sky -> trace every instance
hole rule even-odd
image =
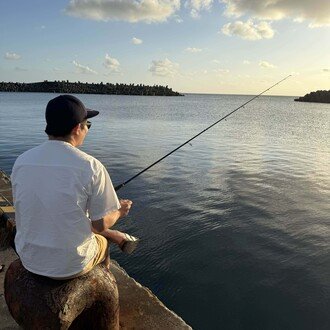
[[[27,82],[62,80],[86,82],[153,84],[167,85],[177,91],[185,93],[242,94],[257,94],[288,75],[293,76],[269,92],[270,95],[304,95],[310,91],[330,89],[330,0],[109,0],[1,0],[0,5],[0,81]]]

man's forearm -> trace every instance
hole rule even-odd
[[[121,216],[121,212],[118,210],[114,211],[109,213],[101,219],[93,221],[92,222],[92,228],[94,229],[93,232],[100,233],[112,227],[118,220]]]
[[[112,227],[118,220],[118,219],[123,217],[127,215],[128,214],[132,204],[132,201],[128,200],[120,200],[120,209],[109,213],[101,219],[93,221],[92,222],[92,227],[97,231],[95,232],[100,233]]]

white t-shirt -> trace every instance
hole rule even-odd
[[[36,274],[53,277],[66,277],[79,273],[96,254],[98,249],[95,237],[91,230],[91,221],[100,219],[108,213],[121,207],[107,171],[103,165],[98,160],[74,147],[66,142],[50,140],[22,154],[15,162],[11,176],[16,217],[17,233],[15,239],[16,250],[25,268]]]

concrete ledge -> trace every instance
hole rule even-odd
[[[119,291],[120,313],[120,325],[121,329],[174,329],[192,329],[183,320],[172,311],[167,308],[148,288],[142,286],[127,274],[124,269],[120,267],[116,261],[112,259],[110,269],[116,278]]]

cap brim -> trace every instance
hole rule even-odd
[[[87,114],[86,119],[94,117],[98,115],[99,113],[99,111],[89,109],[85,109],[87,110]]]

